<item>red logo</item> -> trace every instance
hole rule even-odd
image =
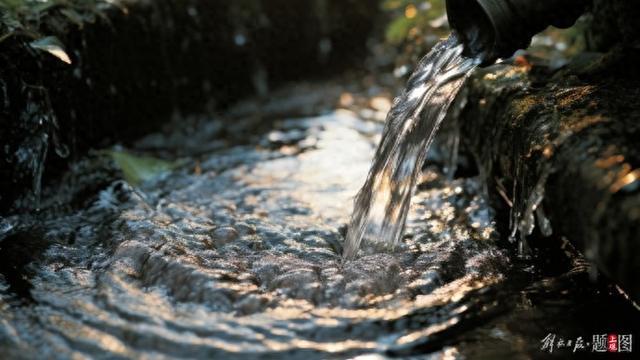
[[[609,334],[607,340],[608,338],[608,351],[611,352],[618,352],[618,335],[616,334]]]

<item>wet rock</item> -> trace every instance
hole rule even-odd
[[[493,197],[492,206],[498,210],[500,231],[511,235],[511,240],[518,240],[522,252],[527,253],[527,237],[533,245],[554,241],[560,244],[564,236],[606,275],[618,283],[635,298],[640,298],[640,288],[636,276],[640,271],[640,264],[635,254],[639,254],[640,212],[640,194],[634,184],[639,181],[640,151],[637,140],[640,130],[637,120],[640,112],[637,102],[640,86],[640,73],[634,70],[640,57],[637,50],[619,49],[602,56],[579,57],[565,68],[556,72],[539,67],[531,71],[519,66],[498,66],[478,72],[468,84],[467,104],[462,113],[462,138],[475,159]],[[541,239],[550,236],[553,240]]]

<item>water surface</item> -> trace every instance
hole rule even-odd
[[[45,189],[41,212],[2,220],[0,295],[0,352],[6,358],[197,358],[299,358],[312,359],[425,355],[477,359],[541,357],[540,340],[551,331],[567,337],[610,331],[628,332],[640,323],[636,310],[606,282],[591,284],[586,264],[555,251],[543,254],[541,261],[521,262],[500,240],[491,210],[481,195],[482,184],[477,176],[447,180],[434,158],[423,171],[407,217],[405,237],[394,250],[343,261],[344,232],[351,213],[353,198],[366,175],[383,127],[374,114],[385,99],[329,82],[315,85],[299,84],[279,92],[267,102],[248,101],[214,119],[180,119],[164,133],[152,134],[134,144],[138,152],[171,160],[178,166],[171,172],[133,188],[101,153],[79,160],[59,184]],[[361,105],[341,106],[339,100],[351,96]]]

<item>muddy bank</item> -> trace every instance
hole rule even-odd
[[[135,1],[108,4],[100,2],[74,7],[59,4],[42,6],[23,15],[20,24],[5,19],[0,26],[2,37],[0,44],[0,116],[1,122],[0,211],[37,209],[41,179],[55,177],[65,169],[69,159],[82,154],[89,148],[103,147],[116,141],[125,142],[148,132],[171,118],[172,114],[185,110],[191,113],[219,108],[240,97],[252,93],[267,94],[270,88],[284,81],[299,79],[304,75],[322,76],[337,71],[362,56],[378,9],[364,1],[344,1],[322,0],[302,2],[271,0],[242,2],[234,1],[196,1],[164,0],[155,2]],[[41,50],[60,45],[64,55],[55,47],[58,57]]]
[[[640,91],[640,73],[635,69],[640,55],[636,50],[620,50],[604,55],[579,54],[566,68],[554,72],[544,67],[533,66],[521,59],[517,66],[499,65],[478,72],[468,84],[467,103],[461,114],[462,138],[476,159],[493,199],[493,205],[500,210],[499,222],[503,224],[503,234],[510,234],[514,240],[539,246],[551,241],[560,242],[567,240],[598,266],[603,273],[617,282],[636,298],[640,298],[640,287],[635,277],[640,271],[638,259],[640,224],[640,149],[638,145],[640,107],[636,104]]]

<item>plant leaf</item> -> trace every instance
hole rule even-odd
[[[404,16],[396,19],[387,26],[386,35],[386,40],[393,44],[399,44],[403,42],[406,38],[412,26],[414,26],[414,20],[406,18]]]
[[[106,152],[113,160],[123,173],[126,181],[135,186],[168,172],[174,168],[174,165],[163,160],[147,156],[137,156],[127,152],[114,150]]]
[[[32,48],[43,51],[47,52],[52,55],[56,57],[60,60],[70,65],[72,62],[70,58],[64,49],[64,45],[62,43],[57,37],[53,36],[49,36],[34,41],[29,44]]]

